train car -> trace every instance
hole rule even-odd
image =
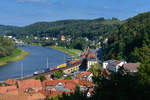
[[[75,64],[75,61],[71,61],[70,63],[69,61],[69,65],[71,65]]]
[[[83,59],[82,57],[77,58],[80,59],[81,62]]]
[[[58,70],[57,66],[54,66],[55,71],[57,68]]]
[[[56,67],[60,68],[63,68],[67,66],[67,64],[62,64]]]
[[[80,62],[82,60],[78,59],[77,58],[76,62]]]
[[[48,69],[51,71],[54,69],[51,67]]]

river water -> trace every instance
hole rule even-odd
[[[20,68],[23,68],[23,76],[33,75],[34,72],[38,70],[42,70],[46,68],[47,64],[47,57],[48,59],[48,64],[49,66],[53,66],[57,65],[55,66],[62,64],[66,62],[67,57],[69,57],[69,55],[65,53],[49,48],[47,48],[36,46],[27,46],[23,47],[18,47],[29,52],[31,53],[23,59],[23,60],[15,62],[10,63],[6,65],[0,67],[0,81],[3,81],[8,79],[9,78],[17,78],[21,77],[21,71],[22,69]],[[20,66],[23,65],[23,67]]]

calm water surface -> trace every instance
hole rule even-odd
[[[48,57],[48,62],[49,66],[53,66],[65,63],[66,59],[70,56],[68,55],[67,54],[50,48],[46,48],[37,46],[27,46],[23,47],[20,47],[20,48],[25,50],[31,53],[29,54],[31,55],[26,56],[23,60],[11,63],[8,64],[0,67],[0,81],[3,81],[8,79],[9,78],[17,78],[21,76],[21,64],[23,64],[23,75],[26,76],[31,75],[35,72],[34,71],[45,69],[47,65],[47,59]]]

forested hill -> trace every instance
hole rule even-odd
[[[99,19],[89,20],[65,20],[53,22],[40,22],[27,26],[20,28],[10,33],[12,36],[12,34],[17,36],[18,37],[22,37],[27,35],[42,36],[46,36],[57,37],[63,34],[64,35],[71,35],[73,37],[89,37],[87,38],[92,39],[99,38],[96,36],[102,36],[100,35],[106,34],[113,31],[113,30],[121,24],[121,21],[115,18],[110,19],[98,18]]]
[[[150,61],[150,12],[146,12],[148,13],[143,13],[136,16],[132,18],[130,18],[122,25],[117,29],[114,32],[110,37],[109,35],[108,44],[105,45],[104,54],[105,61],[107,59],[125,59],[128,61],[132,62],[136,62],[149,63]]]
[[[0,25],[0,33],[8,33],[8,32],[16,30],[18,27],[14,26],[2,25]]]

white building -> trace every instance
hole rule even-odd
[[[97,64],[97,60],[93,58],[89,58],[91,59],[88,59],[87,66],[87,70],[89,70],[91,66],[92,65],[93,65]]]
[[[126,61],[122,60],[121,61],[115,60],[110,60],[103,62],[103,68],[109,70],[109,71],[118,72],[118,69],[123,66],[123,65],[127,63]]]

